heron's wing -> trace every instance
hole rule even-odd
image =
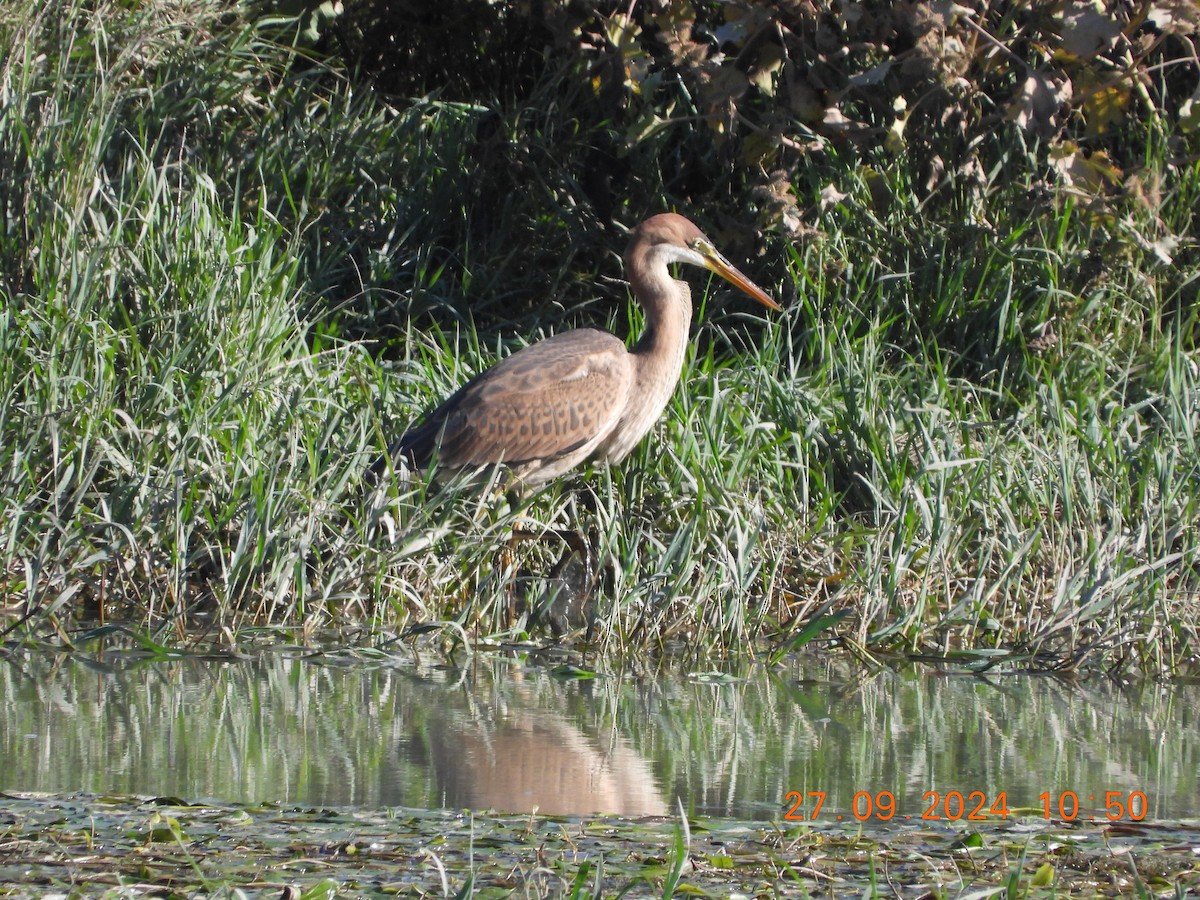
[[[610,431],[626,405],[633,378],[633,359],[619,338],[601,330],[581,329],[566,332],[522,349],[469,382],[393,445],[391,452],[404,454],[417,466],[425,466],[435,457],[439,466],[458,468],[503,463],[509,466],[566,455]]]

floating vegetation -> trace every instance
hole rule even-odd
[[[682,822],[668,818],[625,819],[487,815],[402,809],[356,810],[183,802],[180,798],[4,793],[0,803],[0,897],[36,897],[59,892],[75,897],[280,895],[293,897],[456,896],[469,884],[477,897],[662,896],[668,879],[677,878],[677,893],[760,896],[846,896],[889,885],[888,890],[928,889],[934,896],[956,897],[996,888],[1014,891],[1053,885],[1056,897],[1083,898],[1200,890],[1200,820],[1168,825],[1077,826],[1029,819],[972,828],[911,826],[865,828],[857,822],[786,828],[710,819]]]

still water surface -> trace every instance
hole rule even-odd
[[[779,819],[789,791],[825,793],[819,819],[849,818],[857,792],[895,803],[897,817],[919,817],[931,805],[930,793],[978,792],[991,806],[1003,791],[1008,809],[1041,808],[1048,793],[1055,817],[1064,792],[1073,791],[1083,811],[1103,814],[1106,791],[1125,802],[1133,791],[1145,793],[1148,820],[1196,817],[1200,808],[1200,686],[1060,682],[1047,677],[946,675],[919,668],[864,678],[830,660],[798,659],[775,671],[749,664],[731,679],[678,676],[636,677],[616,671],[595,680],[564,679],[519,659],[480,656],[460,670],[400,658],[370,665],[284,651],[238,661],[23,655],[0,661],[0,790],[137,794],[248,803],[474,809],[555,814],[671,815],[680,803],[693,815]]]

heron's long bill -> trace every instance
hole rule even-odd
[[[728,281],[742,291],[765,306],[777,311],[783,309],[768,294],[752,282],[710,245],[704,245],[699,250],[704,259],[705,267]]]

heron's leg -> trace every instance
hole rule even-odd
[[[506,581],[505,593],[506,599],[506,624],[510,625],[516,620],[518,613],[518,602],[516,589],[519,573],[516,564],[516,557],[515,548],[519,539],[514,532],[513,536],[503,546],[497,555],[499,565],[499,569]]]
[[[565,574],[573,558],[577,556],[582,570],[580,588],[571,599],[571,610],[574,620],[571,624],[575,629],[586,623],[585,642],[591,645],[596,619],[595,593],[598,578],[597,574],[596,547],[591,540],[579,532],[572,530],[560,530],[555,533],[566,544],[566,548],[551,572],[551,577],[567,580]]]
[[[562,574],[572,555],[579,555],[584,571],[583,583],[584,589],[582,600],[587,600],[595,586],[595,549],[587,538],[579,532],[571,529],[558,529],[548,532],[561,540],[567,548],[551,571],[551,577],[557,577]]]
[[[533,540],[545,543],[555,540],[561,541],[567,546],[563,554],[551,569],[550,577],[560,577],[572,555],[578,555],[584,567],[584,578],[585,590],[589,595],[594,586],[595,564],[595,550],[587,539],[578,531],[571,529],[548,529],[537,531],[518,527],[514,528],[512,540],[509,545],[510,549],[518,540]]]
[[[546,543],[559,540],[565,545],[565,549],[548,574],[547,581],[558,581],[567,586],[567,594],[559,593],[559,601],[547,603],[542,612],[547,613],[553,632],[560,634],[581,626],[586,619],[590,631],[592,615],[590,607],[596,579],[596,552],[589,540],[579,532],[571,529],[533,529],[516,527],[509,545],[510,550],[519,540],[531,540]],[[581,574],[567,572],[576,556],[582,569]],[[558,604],[565,601],[566,609]]]

